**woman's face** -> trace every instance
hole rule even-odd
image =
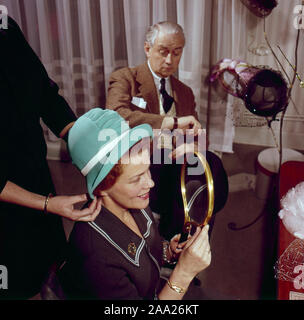
[[[132,155],[130,157],[128,163],[123,165],[122,174],[117,179],[114,185],[110,189],[102,191],[102,195],[104,198],[104,203],[107,208],[113,212],[120,210],[131,209],[143,209],[147,207],[149,203],[149,191],[154,185],[149,169],[150,165],[150,154],[148,150],[143,150],[140,154]],[[122,163],[126,163],[126,159],[122,158]]]

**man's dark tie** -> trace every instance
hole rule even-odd
[[[165,86],[165,81],[166,81],[163,77],[160,81],[161,85],[160,90],[160,92],[163,98],[163,108],[166,114],[171,108],[172,104],[174,101],[174,100],[167,92]]]

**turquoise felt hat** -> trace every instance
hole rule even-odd
[[[150,125],[144,124],[135,127],[131,129],[126,121],[116,112],[112,110],[104,110],[100,108],[94,108],[89,111],[80,117],[69,131],[68,140],[68,149],[73,163],[81,172],[86,178],[88,192],[91,198],[94,199],[93,190],[97,187],[123,155],[134,145],[143,138],[153,136],[153,131]]]

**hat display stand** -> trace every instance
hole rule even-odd
[[[241,0],[242,3],[247,7],[248,11],[248,22],[254,23],[254,30],[250,30],[250,26],[248,32],[249,30],[248,38],[251,39],[250,43],[248,47],[248,51],[254,55],[261,56],[268,56],[270,53],[269,47],[268,47],[266,42],[260,39],[262,36],[262,32],[259,32],[262,24],[266,17],[270,15],[272,11],[278,4],[276,0]]]

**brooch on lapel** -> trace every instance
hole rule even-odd
[[[128,249],[128,253],[134,256],[136,255],[137,248],[136,247],[135,243],[131,242],[130,244],[129,242]]]

